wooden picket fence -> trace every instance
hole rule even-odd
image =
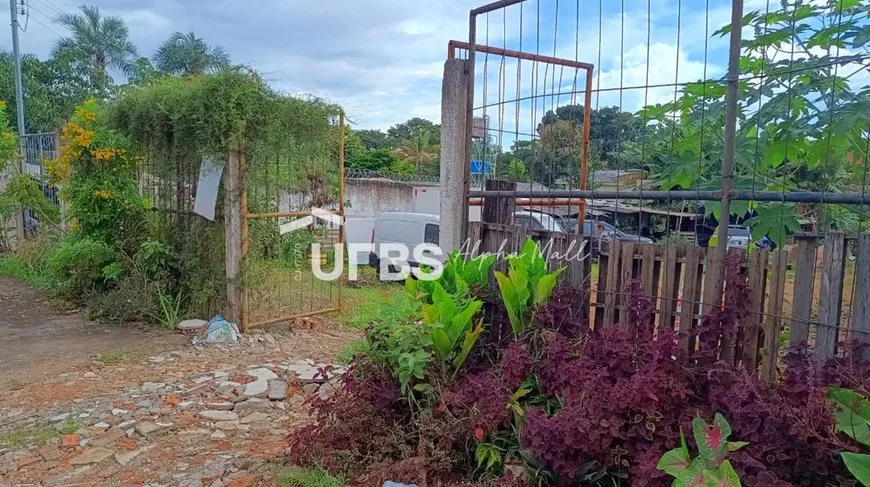
[[[791,345],[805,341],[823,357],[832,357],[843,351],[841,343],[854,339],[870,343],[870,234],[848,235],[841,233],[824,234],[797,234],[788,249],[746,251],[739,251],[750,292],[749,314],[742,331],[736,359],[748,367],[758,369],[761,376],[771,380],[775,379],[785,331]],[[598,251],[582,237],[555,232],[528,230],[519,226],[484,222],[469,222],[469,239],[476,253],[494,253],[502,256],[518,251],[529,236],[538,243],[552,269],[567,266],[561,285],[589,286],[591,299],[584,313],[593,327],[619,326],[622,308],[627,299],[626,286],[633,280],[640,280],[644,295],[655,303],[656,327],[688,331],[698,325],[702,317],[714,304],[722,302],[722,295],[716,297],[713,279],[707,279],[708,265],[712,262],[714,249],[610,241]],[[493,270],[506,271],[507,263],[498,258]],[[593,261],[597,257],[597,277],[593,271]],[[849,248],[855,257],[849,260]]]

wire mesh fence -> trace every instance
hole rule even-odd
[[[344,177],[343,153],[344,117],[337,116],[328,131],[316,139],[289,151],[279,147],[254,154],[244,173],[246,193],[243,208],[247,232],[243,246],[246,250],[245,269],[246,309],[244,321],[246,328],[334,311],[341,307],[343,276],[328,277],[335,271],[342,271],[344,267],[342,215],[344,208]]]
[[[816,328],[835,328],[833,343],[855,337],[853,318],[863,287],[857,248],[867,224],[867,160],[870,148],[870,39],[864,34],[870,23],[870,12],[862,2],[830,2],[747,0],[693,2],[529,0],[500,2],[472,10],[469,42],[451,42],[448,57],[467,60],[474,79],[469,114],[470,219],[488,199],[511,199],[510,215],[498,224],[510,223],[532,231],[554,231],[584,236],[591,251],[591,275],[637,273],[640,269],[609,269],[597,250],[611,243],[656,246],[663,256],[695,248],[715,256],[714,247],[742,253],[749,262],[760,252],[782,251],[783,275],[773,296],[766,275],[780,276],[770,260],[763,264],[766,299],[781,299],[772,323],[793,334],[791,323],[808,322],[810,342],[817,340]],[[702,265],[698,288],[723,280]],[[808,265],[807,233],[814,235],[813,266]],[[814,298],[796,303],[787,290]],[[593,291],[605,294],[593,277]],[[487,185],[488,178],[510,182]],[[623,290],[610,288],[611,297]]]
[[[207,219],[195,212],[196,198],[199,190],[200,173],[206,159],[194,155],[160,151],[153,151],[145,154],[143,162],[136,167],[140,195],[146,199],[147,215],[145,222],[146,228],[139,229],[142,235],[149,235],[169,247],[176,257],[181,288],[179,292],[189,304],[191,310],[201,316],[211,316],[225,308],[226,303],[225,244],[224,219],[225,207],[219,203],[215,205],[214,219]]]
[[[58,193],[59,189],[48,181],[45,162],[56,158],[58,154],[58,141],[57,134],[53,132],[46,133],[28,134],[21,137],[20,141],[23,160],[22,165],[22,172],[31,176],[38,184],[44,196],[55,205],[61,205]],[[41,225],[38,215],[31,209],[23,209],[22,222],[24,226],[24,237],[31,238],[36,236]]]

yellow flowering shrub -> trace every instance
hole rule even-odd
[[[127,138],[104,126],[99,119],[96,100],[88,100],[77,108],[72,119],[61,128],[59,157],[47,164],[47,171],[51,181],[61,186],[61,196],[69,203],[70,215],[77,224],[78,230],[87,236],[97,238],[107,242],[118,239],[118,229],[129,223],[131,218],[139,218],[145,206],[144,201],[139,195],[133,168],[140,159],[133,151]]]
[[[18,140],[18,136],[9,125],[5,116],[0,117],[0,172],[5,170],[9,163],[15,160],[19,157]],[[6,103],[0,99],[0,115],[5,115]]]

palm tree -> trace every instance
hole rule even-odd
[[[54,47],[53,55],[66,50],[75,50],[82,53],[89,61],[97,78],[104,80],[107,76],[107,68],[113,68],[118,69],[128,75],[132,69],[137,55],[136,46],[130,41],[128,28],[124,20],[119,17],[102,17],[98,7],[84,5],[79,8],[83,15],[75,14],[61,14],[54,20],[72,32],[72,37],[61,38]]]
[[[175,32],[159,47],[154,57],[155,64],[158,70],[166,74],[184,76],[202,74],[206,72],[219,70],[229,65],[230,59],[223,47],[219,46],[209,47],[202,38],[197,38],[192,31],[188,33]]]
[[[410,139],[405,141],[403,145],[391,152],[391,156],[409,164],[413,164],[415,168],[415,173],[419,173],[419,169],[420,165],[427,165],[437,160],[439,153],[439,146],[430,143],[431,135],[430,131],[422,131],[414,136]]]

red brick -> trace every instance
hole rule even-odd
[[[250,487],[253,483],[256,478],[252,475],[248,474],[234,479],[225,484],[225,487]]]
[[[78,447],[81,439],[80,435],[76,434],[68,434],[61,437],[61,447],[63,448]]]

